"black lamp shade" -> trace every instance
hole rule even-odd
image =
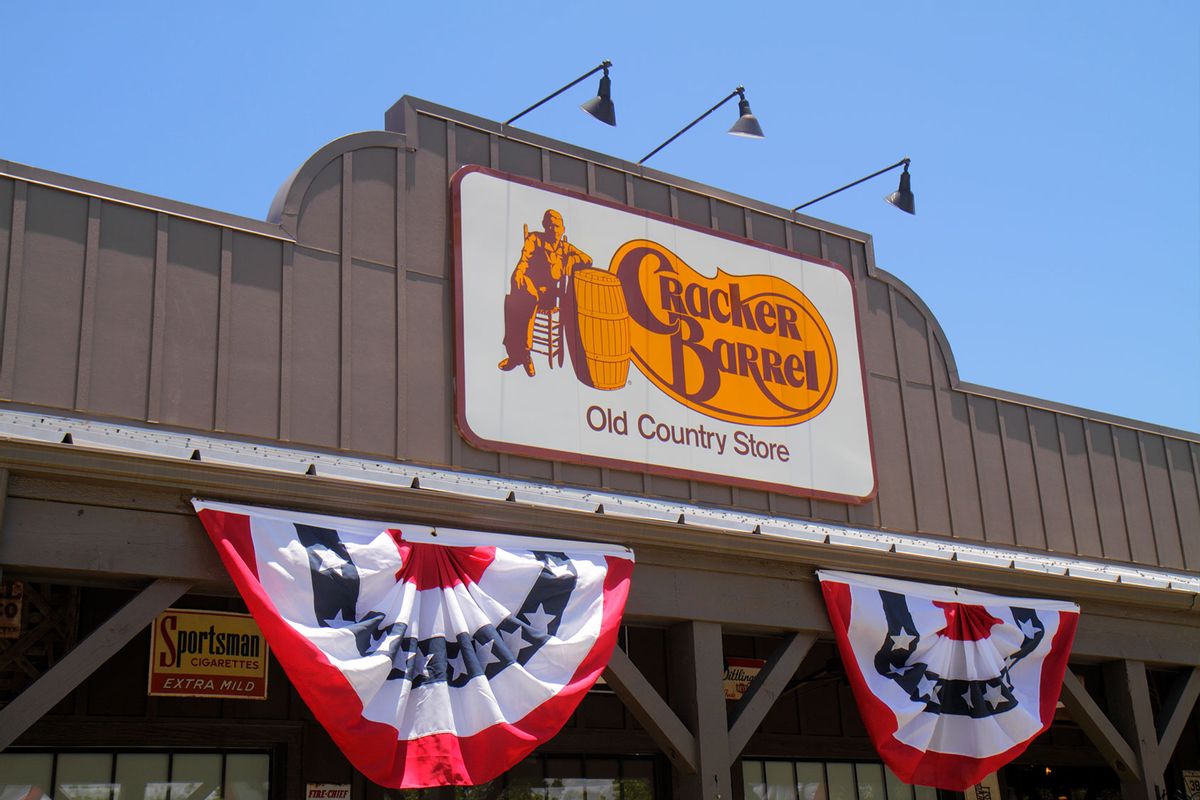
[[[757,119],[751,111],[749,101],[743,98],[739,102],[739,118],[728,131],[730,134],[750,138],[766,138]]]
[[[890,194],[885,197],[886,202],[909,214],[915,215],[915,198],[910,186],[910,176],[906,164],[905,168],[901,175],[898,190]]]
[[[611,99],[611,79],[606,72],[600,79],[598,95],[579,106],[589,114],[598,120],[612,126],[616,125],[615,107]]]

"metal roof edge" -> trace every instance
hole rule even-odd
[[[562,512],[605,515],[652,523],[673,523],[685,528],[762,536],[765,540],[834,548],[843,554],[855,550],[962,563],[973,567],[1074,580],[1191,595],[1191,608],[1200,609],[1200,573],[1165,569],[896,532],[871,529],[641,497],[606,491],[554,485],[406,463],[342,455],[280,445],[256,444],[139,425],[102,422],[75,417],[0,408],[0,439],[70,446],[96,450],[246,469],[266,474],[311,476],[385,488],[424,490],[467,499],[512,503]]]

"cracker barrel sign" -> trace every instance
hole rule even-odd
[[[853,502],[869,500],[876,488],[853,284],[837,265],[482,168],[466,167],[453,177],[457,328],[457,421],[466,440],[483,449],[651,472]]]
[[[153,624],[149,684],[149,695],[201,697],[233,699],[265,699],[267,695],[267,676],[268,654],[265,640],[250,614],[168,609],[156,618]]]

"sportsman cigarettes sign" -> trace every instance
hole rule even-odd
[[[465,439],[480,448],[859,502],[874,495],[875,480],[854,289],[849,276],[837,265],[483,168],[467,166],[453,177],[457,303],[457,420]]]
[[[264,637],[250,614],[168,609],[157,617],[153,626],[149,683],[149,695],[203,697],[233,699],[266,699],[268,652]]]

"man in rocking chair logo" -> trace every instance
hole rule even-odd
[[[591,257],[567,241],[562,214],[553,209],[547,209],[543,217],[543,232],[526,232],[520,258],[513,272],[504,305],[505,328],[503,342],[507,355],[497,366],[506,372],[522,365],[530,378],[536,374],[530,354],[533,343],[535,321],[538,311],[549,312],[557,308],[566,288],[565,284],[576,267],[589,267],[592,263]]]

